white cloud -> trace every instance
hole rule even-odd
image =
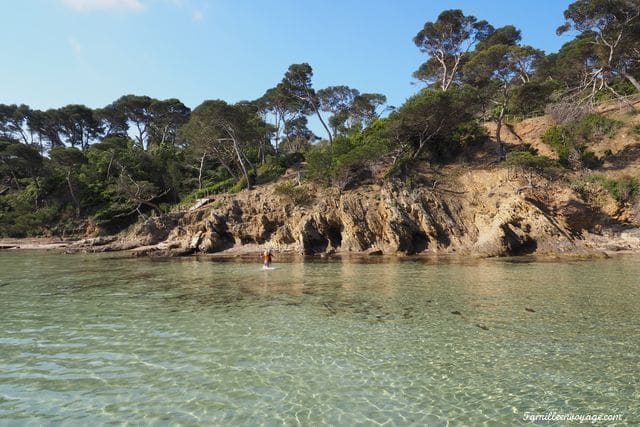
[[[201,10],[195,9],[197,10],[193,10],[192,15],[192,20],[195,22],[199,22],[203,20],[204,18],[204,12]]]
[[[82,54],[83,49],[82,46],[78,40],[72,37],[71,36],[68,40],[68,42],[69,46],[73,54],[76,58],[79,58]]]
[[[184,6],[184,0],[165,0],[165,2],[176,7],[181,8]]]
[[[109,9],[110,10],[133,11],[140,11],[145,8],[143,4],[140,0],[62,0],[65,5],[73,9],[78,11],[101,10]]]

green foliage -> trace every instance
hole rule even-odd
[[[297,186],[290,182],[287,182],[276,185],[274,189],[275,192],[284,196],[297,205],[304,205],[308,203],[313,200],[313,196],[311,192],[307,187],[303,186]]]
[[[543,136],[543,141],[555,151],[558,156],[560,164],[566,167],[569,165],[569,156],[571,148],[575,145],[575,141],[570,133],[563,125],[554,125],[547,129]]]
[[[493,33],[494,28],[484,20],[479,20],[473,16],[467,16],[459,9],[442,11],[435,21],[425,23],[423,28],[419,31],[413,39],[414,44],[423,52],[429,55],[429,59],[414,72],[414,77],[424,81],[446,91],[459,76],[459,66],[461,59],[473,45],[486,39]]]
[[[510,166],[521,167],[519,168],[534,170],[541,173],[551,172],[557,168],[557,163],[550,158],[533,153],[530,151],[512,151],[507,154],[505,163]]]
[[[198,199],[210,196],[216,194],[220,194],[225,192],[230,191],[238,185],[238,180],[232,177],[205,186],[201,189],[195,191],[185,196],[180,200],[180,204],[186,204],[191,203]],[[236,192],[245,187],[240,186]]]
[[[286,169],[298,164],[299,164],[305,160],[305,158],[303,154],[299,152],[289,153],[283,154],[278,156],[276,162],[281,166]]]
[[[640,135],[640,123],[639,123],[634,126],[633,126],[632,130],[636,135]]]
[[[634,177],[623,177],[617,180],[600,175],[593,175],[588,178],[589,182],[600,185],[603,188],[610,193],[613,198],[620,203],[630,202],[637,198],[639,194],[640,186],[638,179]]]
[[[565,24],[558,28],[557,33],[561,34],[573,30],[580,34],[573,40],[583,42],[588,55],[582,55],[575,64],[578,77],[587,77],[599,82],[613,94],[612,86],[622,77],[627,79],[639,91],[640,87],[635,79],[630,75],[636,71],[637,53],[640,48],[640,2],[624,0],[576,0],[570,4],[564,12]],[[570,83],[575,87],[581,80],[577,79]]]
[[[560,87],[559,81],[551,80],[546,80],[542,81],[531,81],[515,87],[511,92],[508,108],[509,114],[527,117],[544,114],[546,105],[548,104],[552,96]]]
[[[467,85],[460,87],[453,87],[445,92],[431,89],[426,89],[408,99],[404,105],[389,116],[389,134],[401,148],[409,152],[412,158],[417,159],[425,155],[432,161],[443,162],[450,160],[460,153],[465,146],[472,145],[486,139],[486,133],[482,127],[478,125],[476,116],[480,109],[480,98],[477,89]]]
[[[576,135],[584,140],[595,139],[601,139],[606,136],[610,137],[613,136],[614,132],[622,126],[621,122],[617,121],[596,113],[591,113],[587,115],[574,125],[573,130]]]
[[[277,163],[266,163],[257,167],[256,176],[256,184],[264,184],[275,180],[280,177],[284,173],[286,169],[281,165]]]
[[[343,189],[364,176],[371,164],[390,151],[389,139],[387,135],[388,131],[387,120],[379,119],[374,125],[362,132],[357,134],[352,137],[340,136],[330,144],[322,143],[313,147],[306,152],[307,171],[310,178],[324,183],[328,185],[335,185]]]
[[[247,183],[247,179],[245,176],[241,176],[236,182],[228,191],[231,193],[237,193],[244,189],[248,187]],[[249,180],[252,186],[254,184],[256,180],[256,176],[255,172],[252,170],[247,172],[249,173],[248,174]]]
[[[595,113],[591,113],[582,118],[580,121],[563,125],[555,125],[547,129],[543,137],[543,141],[553,149],[558,156],[560,164],[566,167],[574,165],[578,161],[585,167],[593,168],[600,165],[601,160],[597,158],[593,152],[587,149],[588,145],[607,136],[612,136],[616,130],[621,126],[620,122]]]
[[[61,206],[54,204],[35,208],[35,199],[34,188],[28,187],[20,191],[14,192],[0,198],[0,237],[9,237],[16,238],[36,236],[42,234],[46,231],[47,225],[55,222],[61,218]]]

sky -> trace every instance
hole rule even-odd
[[[398,106],[423,86],[410,76],[426,58],[411,41],[426,21],[433,21],[442,10],[458,8],[498,27],[511,23],[522,30],[523,42],[549,52],[557,51],[570,36],[556,36],[555,29],[563,23],[562,13],[571,0],[464,0],[456,1],[434,0],[67,0],[1,0],[0,5],[0,37],[4,40],[0,65],[0,104],[24,103],[39,109],[57,108],[69,104],[83,104],[93,108],[105,106],[125,94],[147,95],[158,99],[177,98],[193,109],[206,99],[221,99],[231,102],[255,99],[279,82],[290,64],[308,62],[314,69],[314,88],[345,84],[360,91],[386,94],[389,105]]]

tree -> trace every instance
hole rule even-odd
[[[496,45],[517,45],[521,40],[521,31],[512,25],[508,25],[494,30],[488,37],[478,42],[475,48],[476,51],[482,51]]]
[[[150,117],[148,125],[149,141],[149,145],[157,147],[163,144],[168,143],[172,145],[175,143],[177,131],[180,126],[187,122],[191,110],[177,99],[169,99],[165,100],[154,100],[149,107],[149,113]]]
[[[597,91],[605,88],[619,96],[615,89],[611,86],[611,80],[619,77],[626,78],[640,93],[640,85],[633,73],[639,72],[638,67],[640,59],[640,3],[636,0],[577,0],[569,5],[564,12],[566,23],[557,29],[558,34],[573,30],[586,37],[593,46],[594,60],[590,67],[588,78],[581,85],[582,89],[591,88],[590,99],[594,97]]]
[[[26,105],[23,104],[18,106],[14,104],[10,105],[0,104],[0,137],[19,141],[23,143],[28,144],[33,142],[27,133],[27,125],[28,119],[31,113],[31,109]]]
[[[597,62],[597,55],[594,49],[593,39],[593,35],[589,33],[582,33],[572,40],[564,44],[557,53],[553,53],[539,59],[535,64],[536,76],[539,80],[553,80],[561,83],[564,87],[566,92],[576,87],[584,87],[590,78],[593,65]]]
[[[43,165],[43,159],[37,148],[32,145],[16,142],[0,140],[0,163],[2,167],[0,171],[9,177],[9,184],[14,181],[16,188],[21,189],[20,178],[25,177],[31,177],[37,190],[39,190],[38,174],[41,170]],[[37,193],[36,195],[36,207],[37,205]]]
[[[349,111],[355,99],[359,94],[359,90],[343,86],[331,86],[321,89],[317,93],[317,97],[322,111],[333,113],[329,119],[329,123],[333,131],[333,137],[338,136],[338,130],[342,129],[349,118]]]
[[[79,166],[86,162],[86,158],[82,152],[76,148],[60,147],[53,147],[49,152],[49,155],[53,163],[65,170],[65,177],[70,195],[75,207],[75,214],[78,219],[80,217],[81,207],[80,195],[75,182]]]
[[[475,16],[465,16],[460,9],[443,11],[434,22],[427,22],[421,31],[417,33],[413,40],[417,47],[424,53],[429,54],[429,59],[414,73],[414,77],[427,83],[436,85],[443,91],[448,90],[454,82],[458,81],[460,68],[466,54],[472,50],[475,45],[493,33],[493,27],[483,20],[479,22]]]
[[[485,89],[491,103],[494,107],[490,115],[496,124],[496,141],[500,158],[504,159],[506,155],[505,147],[501,139],[501,131],[511,96],[514,87],[528,83],[534,70],[533,65],[544,53],[529,46],[521,46],[516,44],[520,39],[519,32],[512,27],[495,31],[498,34],[509,34],[508,38],[499,38],[493,39],[499,44],[486,43],[480,47],[485,48],[474,53],[469,61],[464,65],[463,70],[466,79],[477,86]],[[509,44],[501,44],[506,40]]]
[[[168,188],[161,192],[159,192],[155,185],[148,181],[140,180],[136,180],[129,174],[125,168],[122,168],[117,182],[115,198],[121,202],[123,207],[127,207],[130,211],[116,215],[116,217],[125,217],[137,213],[141,218],[146,218],[145,214],[141,210],[144,205],[160,213],[162,209],[153,201],[167,194],[172,189]]]
[[[389,123],[390,131],[396,144],[404,151],[408,152],[411,159],[419,159],[426,151],[433,160],[439,161],[448,159],[454,155],[463,144],[474,141],[482,136],[480,130],[475,121],[475,115],[478,110],[478,98],[477,89],[467,85],[453,88],[445,91],[427,88],[410,98],[399,108],[389,116]]]
[[[30,131],[37,135],[41,151],[45,151],[45,144],[51,149],[57,147],[63,147],[64,144],[60,136],[61,129],[59,111],[54,109],[50,109],[45,111],[35,110],[32,111],[27,120],[27,124]]]
[[[363,93],[355,97],[351,106],[349,113],[352,127],[358,125],[363,128],[372,124],[380,115],[378,109],[385,104],[387,100],[385,95],[374,93]]]
[[[72,147],[79,146],[81,150],[85,150],[89,145],[91,141],[96,139],[103,132],[99,121],[94,114],[93,110],[83,105],[68,105],[59,109],[56,114],[59,126],[59,133],[66,143]]]
[[[293,153],[297,152],[299,153],[304,151],[311,146],[311,142],[319,138],[308,128],[308,122],[306,116],[299,116],[287,122],[284,132],[285,136],[282,142],[281,149],[286,152]]]
[[[312,67],[306,63],[300,64],[292,64],[288,69],[282,81],[282,87],[286,94],[302,102],[303,104],[303,110],[310,111],[315,113],[327,133],[330,144],[333,140],[332,134],[320,113],[321,104],[319,99],[314,89],[313,89],[311,80],[313,75]]]
[[[265,123],[257,116],[257,105],[250,103],[239,103],[232,106],[221,100],[212,100],[204,102],[192,112],[190,120],[181,129],[182,136],[190,141],[202,154],[202,159],[210,156],[218,161],[233,177],[237,176],[234,172],[232,165],[235,164],[241,172],[246,181],[246,185],[249,190],[252,186],[252,180],[248,173],[249,160],[245,151],[249,147],[258,145],[261,138],[264,138],[264,129]],[[203,159],[201,165],[205,164]],[[199,174],[202,175],[202,168]]]
[[[106,107],[113,112],[118,112],[126,117],[127,123],[131,123],[135,129],[134,137],[139,146],[147,151],[148,147],[148,142],[150,126],[153,114],[150,108],[152,104],[155,100],[147,96],[127,95],[121,97],[113,103]]]
[[[273,128],[272,132],[275,150],[278,151],[282,135],[286,135],[286,130],[291,120],[296,120],[303,116],[304,112],[304,102],[290,94],[285,88],[284,83],[279,83],[276,87],[268,89],[263,96],[256,101],[259,109],[265,117],[269,116],[273,118]]]
[[[121,137],[127,137],[129,128],[127,114],[126,116],[122,103],[113,103],[95,111],[95,115],[104,133],[104,137],[118,136]]]

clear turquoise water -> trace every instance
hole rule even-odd
[[[640,259],[631,257],[579,262],[541,262],[475,261],[470,263],[385,260],[374,263],[351,261],[278,263],[274,271],[262,271],[258,263],[134,259],[99,255],[71,255],[0,251],[0,424],[66,425],[135,424],[172,425],[446,425],[511,425],[524,423],[524,413],[623,414],[622,424],[640,424]]]

